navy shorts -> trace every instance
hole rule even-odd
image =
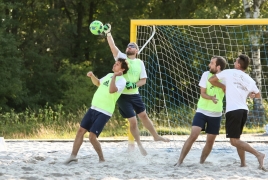
[[[117,101],[117,103],[119,107],[119,111],[121,115],[125,118],[129,118],[133,117],[142,112],[145,110],[145,106],[140,95],[141,94],[130,94],[132,95],[121,94],[121,95]],[[136,111],[136,115],[135,113]]]
[[[81,127],[89,131],[90,132],[94,133],[98,137],[102,131],[105,125],[108,121],[110,118],[111,117],[105,114],[90,108],[86,113],[82,120],[80,124]]]
[[[226,124],[225,122],[226,136],[228,138],[240,138],[241,133],[242,135],[243,128],[246,122],[247,118],[248,111],[244,109],[240,109],[236,110],[227,112],[225,116],[226,116]]]
[[[192,126],[197,126],[203,129],[201,130],[204,131],[209,134],[211,134],[218,135],[219,133],[220,128],[221,116],[219,117],[212,117],[204,115],[203,113],[197,112],[194,117],[192,124]]]

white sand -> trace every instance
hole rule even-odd
[[[97,155],[88,141],[84,142],[78,154],[79,162],[73,162],[68,165],[64,165],[63,161],[69,157],[72,147],[72,142],[44,142],[22,141],[10,141],[6,140],[7,151],[0,151],[0,179],[6,180],[17,179],[35,180],[48,179],[57,179],[102,180],[141,179],[145,180],[154,179],[198,179],[202,180],[211,179],[232,179],[237,180],[268,179],[268,173],[258,169],[258,160],[252,155],[246,152],[247,167],[239,168],[240,162],[235,149],[228,142],[216,142],[212,151],[204,165],[199,164],[199,160],[204,142],[196,142],[190,152],[186,157],[183,164],[179,167],[172,166],[178,161],[180,151],[184,141],[173,141],[169,143],[147,141],[143,143],[149,154],[144,158],[137,149],[131,153],[126,153],[127,142],[101,142],[106,162],[99,164]],[[268,155],[268,143],[250,143],[251,146],[266,154],[266,162]],[[268,168],[268,161],[265,167]]]

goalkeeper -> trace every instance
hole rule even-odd
[[[129,71],[124,76],[127,81],[126,87],[123,91],[122,95],[119,97],[118,101],[119,110],[121,114],[124,118],[127,118],[130,124],[130,129],[131,133],[135,139],[142,154],[145,155],[147,154],[143,148],[141,144],[138,126],[137,127],[137,122],[136,113],[143,124],[149,131],[153,137],[155,141],[160,141],[169,142],[169,139],[163,137],[157,134],[152,122],[149,118],[145,110],[145,106],[139,93],[138,88],[146,83],[147,76],[144,65],[143,61],[137,58],[137,56],[139,49],[136,43],[129,43],[126,48],[126,54],[122,53],[116,46],[112,37],[111,32],[111,25],[106,23],[104,31],[107,37],[108,43],[116,61],[119,58],[126,58],[129,65]]]
[[[203,73],[203,74],[199,83],[201,94],[198,102],[197,107],[196,113],[193,120],[192,125],[191,133],[189,137],[185,142],[181,151],[181,153],[177,163],[174,165],[177,166],[181,165],[184,159],[190,150],[193,144],[196,140],[203,129],[207,134],[207,139],[201,155],[200,162],[201,164],[205,162],[206,159],[210,153],[216,137],[219,133],[223,107],[224,90],[218,87],[213,86],[208,80],[211,76],[224,70],[226,65],[226,61],[223,57],[219,56],[214,56],[211,60],[209,66],[210,70]]]
[[[114,111],[116,102],[118,98],[122,92],[126,84],[126,79],[121,75],[124,74],[128,71],[128,66],[125,59],[118,59],[113,66],[113,73],[109,73],[104,77],[100,79],[97,79],[92,72],[88,72],[86,76],[90,77],[94,85],[99,86],[93,97],[92,101],[92,105],[85,115],[81,122],[80,127],[77,132],[75,140],[73,144],[73,149],[71,155],[63,164],[67,164],[73,161],[77,161],[76,157],[79,150],[83,142],[84,134],[89,130],[89,138],[90,142],[93,146],[99,157],[99,162],[105,161],[100,143],[97,139],[105,125],[108,121],[112,115]]]

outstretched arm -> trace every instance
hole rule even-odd
[[[209,78],[209,82],[214,86],[221,88],[223,91],[224,92],[225,92],[225,88],[226,88],[224,84],[220,83],[219,80],[216,75],[213,75],[213,76]]]
[[[106,29],[104,31],[107,37],[107,40],[111,50],[114,57],[118,57],[117,56],[119,52],[119,50],[116,46],[114,42],[113,38],[111,34],[111,25],[109,24],[105,24],[104,28]]]
[[[101,85],[100,84],[100,82],[98,78],[96,78],[92,71],[91,71],[87,73],[87,76],[91,78],[92,83],[97,86]]]

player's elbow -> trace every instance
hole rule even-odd
[[[142,86],[146,84],[146,78],[142,79],[141,79],[139,84],[141,85],[139,86]]]

